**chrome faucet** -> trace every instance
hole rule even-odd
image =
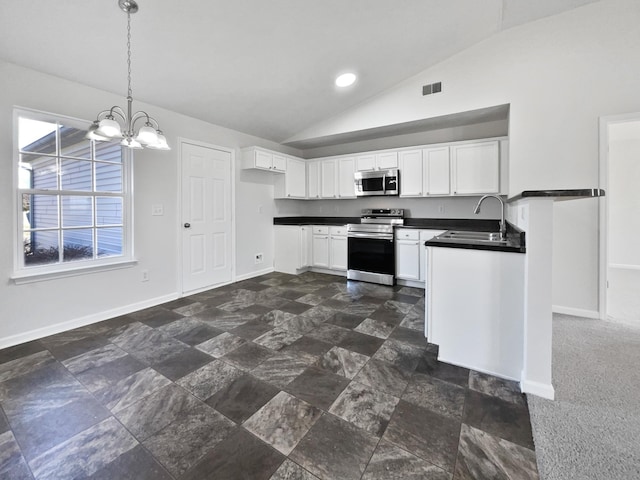
[[[488,194],[490,195],[485,195],[481,197],[476,206],[474,210],[474,214],[479,214],[481,205],[485,199],[490,197],[495,198],[500,202],[501,206],[500,232],[500,239],[502,240],[506,239],[506,233],[505,210],[505,204],[503,200],[500,196],[496,195],[492,195]]]

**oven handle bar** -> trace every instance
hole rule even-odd
[[[368,233],[352,232],[348,232],[348,238],[364,238],[378,240],[388,240],[393,241],[393,234],[374,234]]]

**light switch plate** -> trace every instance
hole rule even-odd
[[[157,205],[152,205],[152,216],[162,216],[164,213],[162,204],[155,204]]]

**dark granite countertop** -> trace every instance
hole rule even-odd
[[[456,229],[461,230],[492,231],[496,231],[500,228],[498,220],[468,219],[442,219],[420,218],[405,218],[403,226],[397,226],[397,228],[429,229],[446,230]],[[326,225],[339,226],[349,224],[360,224],[360,217],[327,217],[301,216],[299,217],[274,217],[273,225]]]
[[[360,217],[326,217],[304,216],[300,216],[298,217],[274,217],[273,224],[276,225],[319,225],[342,226],[351,223],[360,223]]]
[[[568,189],[530,190],[524,191],[520,194],[510,198],[506,201],[511,202],[519,200],[523,198],[540,197],[552,197],[558,200],[568,200],[584,198],[591,198],[605,196],[605,192],[603,189],[593,188],[591,189]]]
[[[425,242],[425,246],[482,250],[506,252],[519,253],[526,253],[525,233],[513,225],[507,222],[507,243],[491,243],[468,240],[463,241],[459,240],[439,239],[435,237]],[[466,230],[485,231],[498,231],[498,228],[492,230],[468,229]],[[458,227],[454,230],[460,230]]]

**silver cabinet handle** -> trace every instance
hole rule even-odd
[[[184,229],[185,228],[187,229],[191,227],[190,223],[185,223],[184,225]]]

